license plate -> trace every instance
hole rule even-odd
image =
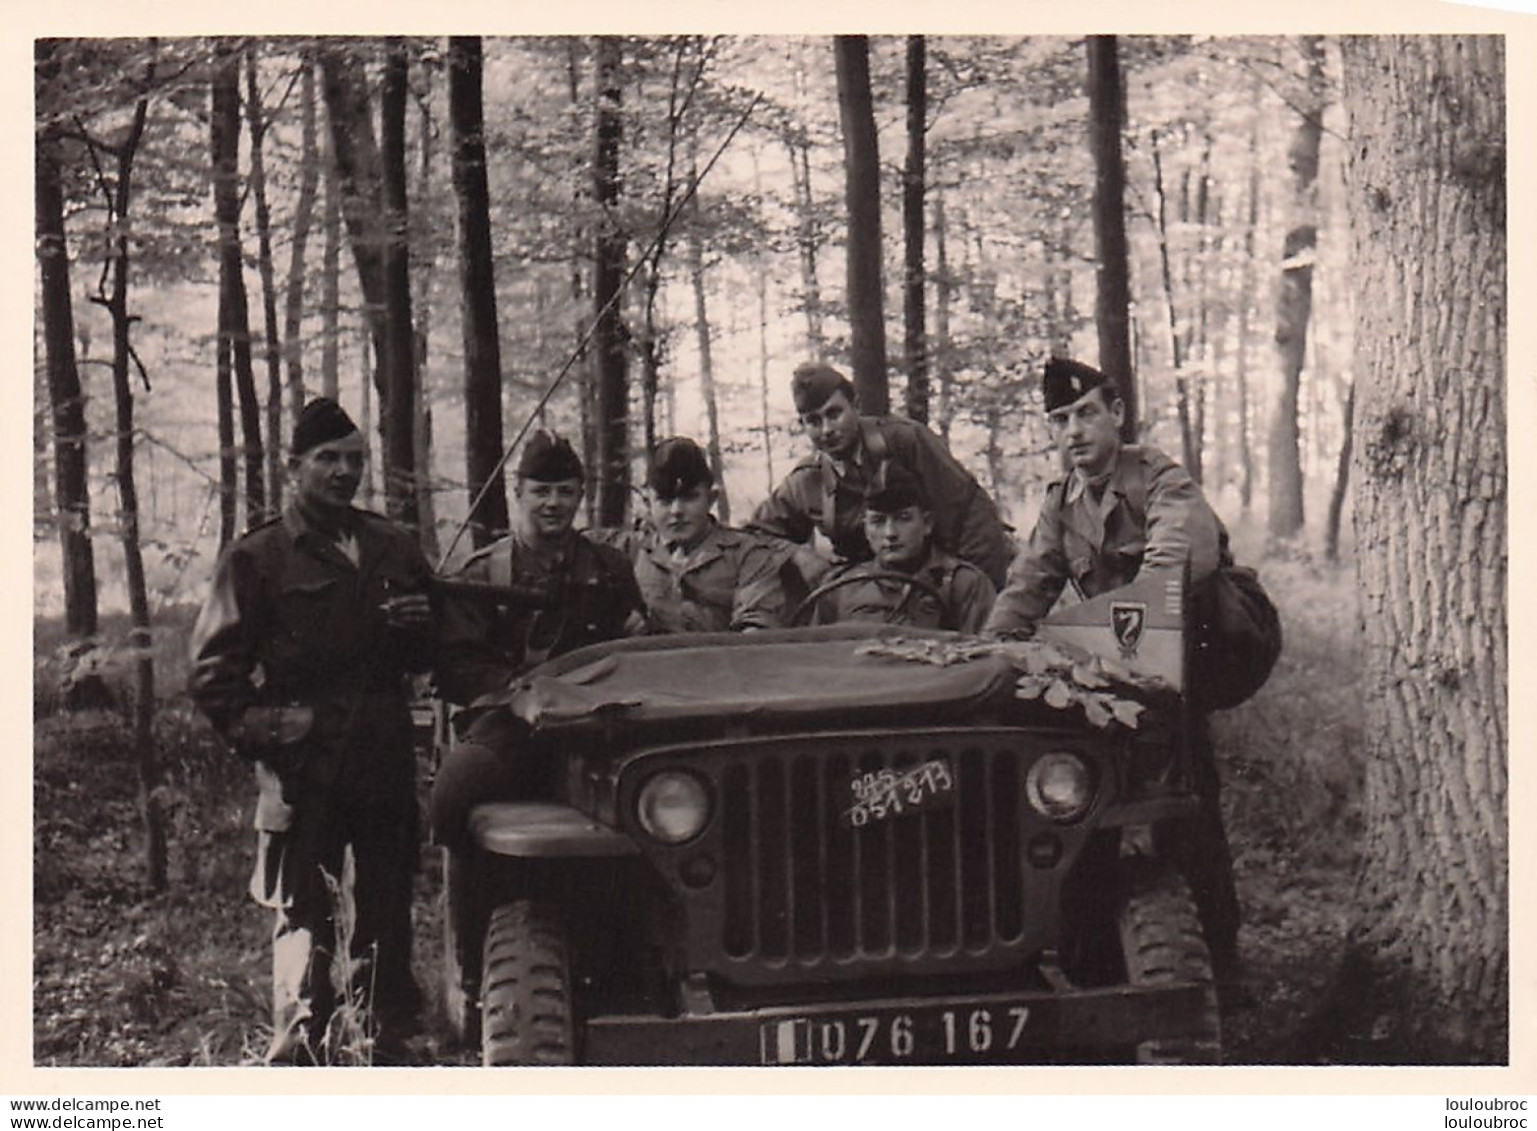
[[[849,805],[841,816],[845,824],[856,828],[904,814],[954,803],[955,778],[948,762],[941,758],[927,761],[906,770],[888,769],[857,774],[850,780],[848,789]]]
[[[1033,1004],[996,1002],[879,1010],[860,1013],[781,1018],[763,1023],[760,1030],[761,1060],[766,1065],[942,1063],[949,1061],[989,1062],[1012,1059],[1012,1054],[1037,1042],[1033,1039],[1042,1022]]]

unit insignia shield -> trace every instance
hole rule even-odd
[[[1139,602],[1111,602],[1111,625],[1113,633],[1123,656],[1130,657],[1135,655],[1142,635],[1146,620],[1147,606]]]

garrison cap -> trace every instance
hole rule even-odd
[[[356,424],[337,402],[329,398],[319,397],[308,402],[301,411],[295,423],[291,445],[291,456],[298,457],[321,444],[340,439],[358,431]]]
[[[517,477],[542,482],[554,482],[584,478],[584,469],[580,459],[567,440],[545,429],[538,429],[524,445],[517,468]]]
[[[653,454],[653,464],[647,483],[660,499],[673,499],[696,486],[713,484],[714,477],[705,454],[698,444],[686,437],[670,437],[658,443]]]
[[[831,366],[818,362],[806,362],[797,367],[792,376],[792,394],[797,412],[808,412],[817,409],[839,390],[844,391],[851,402],[856,398],[853,384],[843,373]]]
[[[866,494],[865,503],[867,511],[875,511],[887,514],[914,506],[928,510],[928,502],[921,483],[917,477],[903,465],[887,458],[878,466]]]
[[[1045,409],[1048,413],[1072,403],[1096,388],[1105,387],[1107,400],[1120,396],[1117,382],[1099,370],[1077,361],[1064,358],[1051,358],[1045,365],[1042,383]]]

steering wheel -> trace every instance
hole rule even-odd
[[[890,570],[879,570],[874,572],[846,573],[814,588],[797,606],[787,622],[790,627],[802,626],[804,616],[814,609],[822,597],[840,588],[857,583],[886,580],[900,582],[931,596],[943,607],[943,598],[938,589],[930,582],[917,576]],[[896,607],[900,608],[906,601],[910,591]]]

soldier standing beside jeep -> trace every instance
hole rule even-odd
[[[191,639],[193,699],[237,752],[255,763],[261,792],[257,807],[258,859],[251,887],[253,898],[276,911],[273,945],[273,1034],[268,1063],[317,1063],[331,1054],[326,1037],[337,1004],[330,970],[337,937],[330,880],[341,881],[345,849],[351,848],[355,865],[354,987],[371,1010],[379,1054],[387,1056],[420,1009],[420,994],[411,976],[411,878],[418,858],[418,823],[407,674],[430,665],[433,617],[426,593],[429,568],[410,532],[383,517],[351,507],[363,471],[363,440],[354,423],[335,402],[321,397],[306,406],[295,425],[289,463],[295,495],[282,516],[245,534],[223,553]]]
[[[988,633],[1027,637],[1051,609],[1067,583],[1083,597],[1092,597],[1132,582],[1143,568],[1188,569],[1192,608],[1201,609],[1203,594],[1220,568],[1231,565],[1227,532],[1190,475],[1169,457],[1149,446],[1123,444],[1119,436],[1126,408],[1113,379],[1098,370],[1073,360],[1053,358],[1045,366],[1042,384],[1047,419],[1058,448],[1072,468],[1066,477],[1050,486],[1031,537],[1011,563],[1007,581],[986,624]],[[1220,811],[1218,776],[1204,717],[1196,717],[1192,739],[1195,786],[1203,807],[1191,833],[1163,847],[1191,883],[1211,947],[1218,980],[1229,984],[1236,976],[1239,911],[1230,851]],[[1199,705],[1201,688],[1191,688]]]
[[[505,707],[475,704],[481,697],[505,690],[515,677],[550,658],[585,645],[644,631],[643,605],[630,562],[620,550],[592,541],[573,528],[586,481],[583,465],[567,440],[541,429],[527,441],[516,470],[514,532],[472,555],[455,580],[485,587],[485,593],[450,593],[444,603],[436,681],[439,692],[449,702],[471,708],[455,724],[468,729],[439,766],[430,805],[434,841],[453,847],[463,836],[469,811],[476,803],[524,791],[538,770],[506,755],[511,738]]]

